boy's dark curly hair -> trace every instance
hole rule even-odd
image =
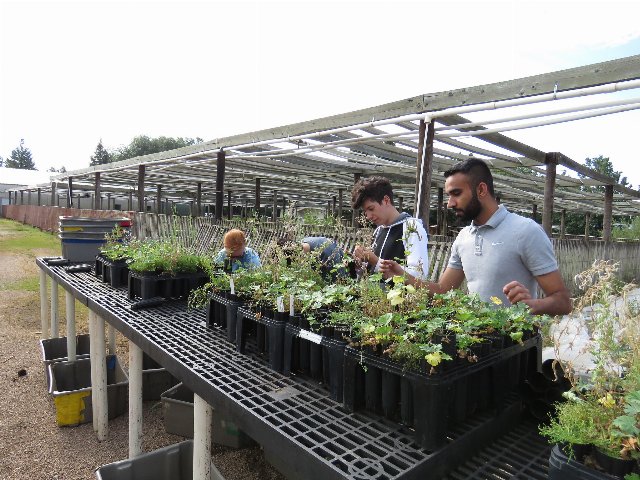
[[[369,199],[379,203],[381,203],[385,195],[388,196],[393,205],[393,193],[391,184],[388,179],[380,176],[374,176],[359,180],[353,187],[351,193],[352,199],[351,201],[353,209],[359,209],[365,201]]]

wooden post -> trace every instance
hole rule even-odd
[[[40,206],[41,206],[41,188],[38,188],[37,191],[37,205]]]
[[[30,205],[31,205],[31,196],[32,192],[30,188],[27,192],[27,204]]]
[[[398,196],[398,209],[401,213],[403,210],[403,208],[404,198],[400,196],[399,198]]]
[[[613,196],[614,192],[613,189],[613,185],[605,185],[604,209],[603,224],[603,240],[606,242],[610,242],[612,239],[612,214]]]
[[[69,208],[73,207],[73,177],[69,175],[68,179],[68,183],[67,202],[67,207]]]
[[[342,221],[343,207],[343,193],[344,189],[339,187],[338,192],[338,218],[340,219],[340,223]]]
[[[546,171],[543,210],[542,224],[543,228],[550,238],[552,235],[553,210],[555,189],[557,161],[557,153],[553,152],[545,154]]]
[[[537,204],[534,203],[532,206],[532,219],[537,222]]]
[[[278,194],[277,190],[274,190],[273,193],[273,202],[272,221],[275,223],[277,220],[278,215],[277,214],[277,194]]]
[[[51,185],[51,192],[50,205],[52,206],[56,206],[57,202],[57,195],[56,186],[57,186],[56,182],[52,182]],[[16,193],[16,201],[17,199],[17,191]]]
[[[24,205],[24,190],[20,190],[20,204],[23,205]]]
[[[128,210],[131,211],[133,210],[133,191],[129,191],[128,200]]]
[[[337,196],[334,195],[332,198],[332,204],[331,211],[331,215],[335,217],[337,213]]]
[[[98,210],[100,209],[101,189],[101,173],[99,172],[95,172],[94,181],[94,202],[93,209]]]
[[[418,148],[416,186],[416,204],[414,212],[414,216],[421,219],[426,230],[428,231],[429,223],[430,192],[433,157],[433,144],[435,131],[433,120],[427,126],[422,119],[420,125]],[[420,142],[420,133],[426,130],[426,136],[422,133],[422,142]]]
[[[563,238],[565,237],[565,223],[566,209],[562,209],[561,211],[560,226],[560,237]]]
[[[157,186],[156,199],[156,213],[158,214],[162,213],[161,200],[162,202],[162,187],[159,183]]]
[[[260,178],[256,178],[255,181],[255,196],[254,215],[258,214],[257,215],[259,219],[260,216],[260,208],[261,204],[260,193]]]
[[[443,209],[444,191],[442,187],[438,187],[437,202],[437,235],[441,235],[443,230],[442,226],[443,216]]]
[[[224,198],[223,200],[224,189],[225,167],[225,152],[222,150],[220,150],[217,155],[216,172],[216,194],[215,217],[216,220],[222,220]]]
[[[354,209],[352,205],[352,227],[356,227],[357,225],[358,209]],[[354,173],[354,186],[359,181],[361,177],[361,173]]]
[[[198,217],[202,216],[202,182],[198,182],[197,185],[196,210],[197,208],[196,215]]]
[[[232,218],[232,192],[233,191],[229,190],[227,192],[228,197],[227,198],[227,204],[228,208],[227,217],[230,221]]]
[[[585,240],[589,241],[589,230],[590,218],[590,214],[588,211],[585,215],[585,230],[584,237],[585,235]]]
[[[145,165],[139,165],[138,170],[138,211],[146,212],[145,195]]]
[[[81,209],[81,196],[82,195],[78,194],[77,199],[76,208]]]
[[[107,193],[107,210],[111,210],[111,193]]]

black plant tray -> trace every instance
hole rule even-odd
[[[160,297],[168,299],[177,299],[186,298],[192,290],[204,285],[208,282],[209,278],[207,274],[203,272],[179,274],[171,276],[162,274],[160,275],[152,273],[139,273],[130,271],[128,279],[128,296],[131,301],[137,298],[146,299],[156,297]]]
[[[128,284],[129,270],[126,260],[112,261],[99,255],[96,257],[95,266],[95,275],[104,282],[110,284],[113,288],[126,287]]]
[[[538,370],[541,362],[541,337],[537,335],[523,343],[510,346],[471,363],[465,360],[448,369],[431,375],[403,369],[402,365],[384,356],[378,356],[350,346],[346,347],[344,353],[344,378],[343,405],[349,411],[365,410],[406,425],[414,429],[416,443],[429,450],[435,450],[445,443],[447,431],[454,425],[490,408],[497,412],[503,409],[505,396],[516,389],[524,380],[529,372]]]
[[[284,335],[285,327],[287,322],[288,314],[284,312],[280,313],[266,310],[255,311],[244,306],[237,309],[236,322],[236,342],[237,348],[240,353],[245,353],[248,337],[255,336],[255,353],[267,361],[270,368],[278,372],[283,372],[284,340]]]
[[[207,325],[211,328],[218,328],[226,331],[227,338],[231,343],[236,343],[237,318],[238,308],[244,305],[244,302],[235,295],[228,292],[221,292],[219,293],[214,293],[209,300],[206,311]]]
[[[288,376],[292,374],[302,374],[324,384],[329,390],[330,398],[339,402],[343,401],[343,382],[344,352],[347,342],[301,328],[290,323],[284,329],[284,358],[283,373]]]

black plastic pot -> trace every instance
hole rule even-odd
[[[613,457],[609,455],[598,447],[593,449],[593,453],[596,461],[605,472],[615,476],[622,477],[629,473],[633,472],[635,467],[637,466],[637,462],[632,459],[624,459]]]

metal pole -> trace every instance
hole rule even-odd
[[[56,182],[52,182],[51,185],[51,193],[50,204],[51,206],[55,206],[58,204],[56,203],[57,199],[56,189],[57,185]],[[17,191],[16,194],[17,196]]]
[[[142,430],[143,420],[143,350],[130,340],[129,343],[129,458],[134,458],[138,456],[143,452],[142,446],[143,428]]]
[[[52,278],[51,283],[51,338],[59,338],[58,317],[58,282]]]
[[[48,309],[47,286],[47,275],[44,270],[40,270],[40,287],[41,327],[41,338],[45,339],[49,338],[49,322]]]
[[[68,183],[67,202],[67,207],[71,208],[72,206],[73,208],[73,180],[72,182],[73,177],[69,175],[68,179]]]
[[[341,221],[342,220],[343,206],[343,193],[344,189],[339,187],[338,192],[338,217]]]
[[[159,183],[157,186],[156,199],[156,213],[158,214],[162,213],[161,203],[162,199],[162,187]]]
[[[199,216],[198,217],[202,216],[202,182],[198,182],[197,185],[197,192],[196,203],[197,207],[196,216]]]
[[[66,315],[66,325],[67,347],[67,355],[68,361],[72,362],[76,360],[76,335],[75,312],[75,300],[71,292],[65,291]]]
[[[38,188],[37,191],[37,205],[40,206],[41,206],[41,188]]]
[[[537,204],[534,203],[532,206],[532,219],[537,222]]]
[[[211,445],[212,423],[213,409],[205,400],[198,395],[194,393],[194,431],[193,454],[193,476],[194,480],[211,480]]]

